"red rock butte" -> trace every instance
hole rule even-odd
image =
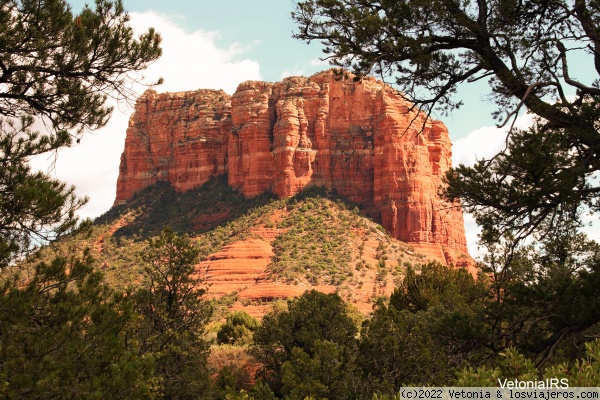
[[[240,84],[232,97],[220,90],[201,90],[161,94],[149,89],[137,100],[135,111],[130,119],[120,166],[115,204],[122,204],[138,191],[161,180],[169,181],[176,190],[185,191],[203,184],[211,177],[227,173],[229,184],[247,196],[253,196],[269,191],[280,197],[293,196],[309,185],[322,186],[356,203],[386,229],[395,238],[413,245],[422,253],[445,264],[464,265],[472,261],[467,253],[462,210],[459,205],[446,203],[437,195],[444,175],[451,165],[451,144],[447,129],[442,122],[429,119],[394,89],[370,76],[356,81],[351,74],[342,75],[330,70],[307,77],[290,77],[276,83],[250,81]]]

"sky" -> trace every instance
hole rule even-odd
[[[123,0],[124,6],[130,13],[132,26],[137,35],[152,26],[162,35],[163,56],[142,73],[148,83],[163,77],[165,82],[154,89],[160,92],[191,90],[203,88],[222,89],[233,95],[238,84],[247,80],[261,80],[274,82],[291,75],[309,75],[329,68],[328,63],[320,59],[323,55],[321,44],[314,42],[309,45],[291,37],[296,28],[290,15],[295,3],[290,0],[170,0]],[[86,133],[78,145],[33,161],[34,166],[43,169],[50,163],[54,166],[48,171],[54,176],[75,186],[78,194],[89,197],[89,203],[79,212],[80,216],[94,218],[107,211],[114,201],[120,156],[124,148],[125,132],[133,109],[131,104],[116,104],[109,125],[97,131]],[[453,159],[455,166],[459,163],[472,164],[476,158],[490,157],[503,147],[507,129],[497,129],[491,115],[495,108],[494,104],[486,100],[487,90],[485,82],[459,88],[459,94],[466,106],[447,117],[434,116],[446,123],[453,143]],[[465,218],[468,245],[471,255],[477,255],[477,226],[468,214]],[[85,1],[71,0],[72,11],[77,14],[84,6]],[[531,118],[523,115],[518,122],[524,127]],[[140,95],[147,87],[137,86],[136,90]]]

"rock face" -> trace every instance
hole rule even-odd
[[[228,136],[231,129],[230,106],[230,96],[223,91],[209,90],[201,90],[189,92],[159,94],[149,89],[137,101],[134,113],[130,119],[125,142],[125,149],[121,157],[115,204],[125,202],[137,191],[155,183],[160,180],[168,180],[177,190],[184,191],[195,187],[207,181],[212,176],[227,173]]]
[[[467,253],[462,208],[441,201],[437,193],[443,177],[451,164],[451,145],[446,127],[440,122],[428,119],[392,88],[370,77],[356,82],[352,76],[341,76],[330,70],[308,77],[291,77],[277,83],[249,81],[241,84],[232,98],[222,91],[202,90],[191,92],[158,94],[148,90],[138,101],[128,129],[124,152],[122,156],[115,203],[123,203],[139,190],[159,180],[167,180],[178,190],[184,191],[202,184],[212,176],[227,173],[229,184],[249,197],[268,191],[280,197],[293,196],[309,185],[324,186],[358,204],[397,239],[417,245],[422,245],[443,262],[459,264],[458,254]]]

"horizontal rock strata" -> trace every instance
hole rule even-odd
[[[276,83],[252,81],[242,83],[232,97],[221,91],[209,90],[159,94],[149,89],[138,101],[129,124],[117,187],[116,204],[126,201],[137,191],[160,180],[168,180],[177,190],[184,191],[202,184],[212,176],[228,173],[229,184],[250,197],[269,191],[280,197],[294,196],[309,185],[323,186],[358,204],[395,238],[427,249],[427,253],[445,263],[460,264],[469,257],[460,257],[467,252],[461,206],[444,202],[437,194],[443,177],[451,164],[451,144],[446,126],[421,114],[402,95],[380,81],[369,77],[355,81],[351,75],[340,75],[331,70],[308,77],[291,77]]]

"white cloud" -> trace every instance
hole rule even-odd
[[[181,91],[201,88],[222,89],[231,94],[236,90],[238,84],[249,79],[260,79],[259,66],[257,62],[247,59],[238,60],[239,56],[250,49],[236,43],[225,49],[219,48],[215,43],[219,36],[219,32],[210,32],[199,30],[189,33],[176,24],[175,20],[152,11],[148,11],[141,13],[131,12],[131,25],[136,33],[142,33],[152,26],[162,35],[163,56],[145,71],[144,75],[151,81],[162,76],[165,80],[159,91]]]
[[[495,127],[486,126],[475,130],[470,133],[465,137],[456,141],[453,146],[453,165],[457,167],[460,163],[471,167],[475,163],[477,159],[488,159],[504,148],[508,127],[499,128]],[[479,234],[482,230],[475,222],[473,216],[469,214],[464,214],[466,236],[469,253],[475,258],[482,256],[484,249],[478,249],[477,243]],[[582,219],[585,225],[582,229],[591,239],[600,242],[600,222],[598,219],[598,214],[583,214]],[[521,129],[525,129],[533,124],[533,114],[525,114],[515,120],[515,127]],[[590,177],[590,182],[597,182],[600,178],[600,174],[597,173]]]
[[[303,76],[304,74],[304,70],[300,68],[295,68],[297,69],[289,70],[285,70],[281,73],[280,78],[282,79],[293,76]]]
[[[510,126],[500,128],[493,126],[484,126],[473,131],[463,138],[456,141],[453,145],[452,150],[453,154],[452,159],[455,167],[461,164],[472,166],[479,159],[489,159],[502,150],[505,146],[506,137]],[[465,229],[467,244],[470,255],[476,259],[483,255],[484,249],[479,249],[477,244],[481,230],[471,214],[464,214],[465,225]],[[517,118],[514,125],[516,128],[525,129],[531,125],[534,117],[530,114],[526,114]]]
[[[141,13],[131,13],[131,25],[136,33],[142,33],[152,26],[162,35],[163,56],[142,73],[148,82],[156,81],[159,77],[164,77],[164,84],[155,89],[161,92],[191,90],[202,88],[222,89],[231,94],[242,81],[261,79],[258,62],[240,58],[246,49],[236,43],[224,49],[217,46],[215,42],[218,37],[218,32],[195,31],[189,33],[176,24],[176,20],[154,12],[149,11]],[[114,201],[120,156],[123,150],[125,134],[132,108],[125,104],[118,104],[108,125],[96,132],[86,134],[78,145],[58,151],[56,161],[56,167],[50,172],[61,180],[77,187],[77,194],[91,198],[88,205],[79,212],[82,217],[96,217],[109,209]],[[46,169],[50,161],[54,160],[54,155],[38,157],[32,164],[35,168]],[[139,95],[144,91],[145,87],[139,86],[134,88]]]
[[[465,137],[458,140],[454,143],[452,148],[453,156],[453,165],[457,167],[460,163],[471,167],[479,159],[489,159],[503,149],[504,150],[506,137],[510,126],[500,128],[493,126],[484,126],[473,131]],[[515,128],[524,129],[532,125],[533,117],[530,113],[519,117],[514,124]]]
[[[470,214],[464,213],[465,233],[469,254],[476,259],[482,255],[479,251],[477,243],[479,239],[478,235],[481,233],[481,229],[476,223],[474,217]]]
[[[327,61],[324,61],[318,58],[309,61],[301,65],[294,66],[291,70],[285,70],[281,73],[280,78],[281,79],[292,76],[306,76],[311,75],[319,71],[325,70],[331,67]]]

